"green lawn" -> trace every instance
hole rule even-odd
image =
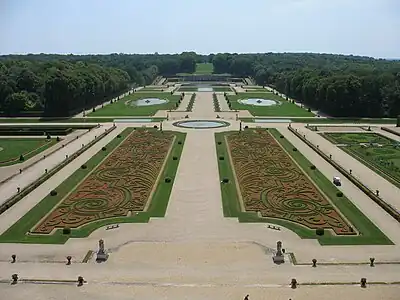
[[[293,151],[293,146],[284,138],[280,138],[280,133],[275,129],[270,129],[270,132],[287,152],[298,164],[302,169],[324,193],[328,196],[331,201],[342,213],[362,234],[357,236],[338,236],[332,235],[329,231],[325,231],[325,235],[321,236],[317,236],[314,231],[297,224],[283,220],[268,218],[261,218],[255,213],[241,211],[235,181],[233,176],[232,167],[228,159],[218,161],[220,178],[227,178],[231,179],[229,184],[222,184],[221,189],[224,217],[237,217],[240,222],[256,222],[273,223],[288,228],[297,234],[302,238],[310,238],[317,239],[321,245],[388,245],[392,243],[381,230],[372,223],[345,195],[339,198],[335,195],[339,190],[318,170],[313,170],[310,168],[311,164],[299,151]],[[229,157],[224,136],[230,133],[215,133],[217,156]],[[247,134],[245,130],[242,134]]]
[[[135,93],[125,97],[116,102],[112,104],[109,104],[101,108],[96,111],[89,114],[90,117],[95,116],[95,117],[100,116],[151,116],[155,114],[158,110],[171,110],[176,109],[176,106],[180,97],[179,95],[172,95],[169,93]],[[144,106],[137,106],[132,103],[137,100],[144,99],[146,98],[154,98],[167,99],[170,101],[164,104]]]
[[[196,69],[195,74],[212,74],[214,69],[212,63],[197,63],[196,65]]]
[[[373,119],[367,118],[363,119],[341,118],[332,118],[304,117],[295,118],[290,120],[294,123],[301,123],[320,124],[324,124],[325,126],[329,126],[329,124],[366,124],[395,124],[397,119]],[[254,122],[254,120],[259,118],[240,118],[241,121],[250,123]],[[275,118],[271,117],[266,119],[272,120]]]
[[[174,133],[176,137],[166,165],[162,171],[161,178],[153,195],[147,211],[140,212],[129,217],[119,217],[100,220],[88,224],[78,229],[73,229],[70,236],[62,234],[62,229],[56,230],[53,234],[45,235],[28,235],[27,233],[50,211],[69,193],[75,189],[79,183],[103,161],[109,153],[115,149],[134,128],[128,128],[122,132],[122,138],[114,138],[107,146],[107,151],[100,151],[96,154],[86,163],[87,169],[79,168],[68,178],[56,188],[58,194],[55,196],[48,195],[0,236],[0,243],[26,243],[49,244],[62,244],[66,242],[69,237],[76,238],[88,237],[94,230],[106,225],[118,223],[147,223],[151,217],[164,217],[168,204],[169,199],[180,158],[184,144],[186,134],[177,132]],[[170,177],[173,181],[166,184],[162,178]],[[177,160],[171,158],[175,156]]]
[[[228,86],[213,86],[213,91],[216,92],[232,92],[232,89]]]
[[[178,91],[181,92],[198,92],[198,86],[181,86]],[[214,92],[232,92],[231,88],[228,86],[211,86]]]
[[[196,86],[180,86],[178,90],[180,92],[196,92],[198,91],[198,87]]]
[[[19,159],[21,154],[23,155],[25,160],[27,160],[45,150],[57,143],[56,139],[52,139],[48,140],[44,137],[45,138],[0,138],[0,167],[21,163]]]
[[[248,93],[256,93],[254,92],[261,93],[271,93],[271,92],[264,88],[260,87],[252,88],[247,88],[246,86],[242,87],[246,90],[247,90]]]
[[[379,134],[373,133],[321,133],[321,135],[330,141],[335,144],[339,144],[339,148],[341,149],[395,185],[400,188],[400,143],[396,141]]]
[[[229,95],[228,98],[232,105],[232,110],[247,110],[254,116],[282,116],[289,117],[291,116],[302,117],[315,116],[310,112],[301,108],[295,104],[291,103],[280,97],[272,93],[238,93],[238,95]],[[256,98],[280,101],[281,105],[265,106],[246,105],[236,102],[241,99],[247,99],[249,98]]]
[[[353,133],[354,132],[348,133],[345,132],[341,133],[335,133],[327,132],[319,134],[324,137],[330,141],[335,144],[339,144],[358,145],[361,143],[373,143],[384,144],[384,145],[388,144],[392,145],[396,142],[380,134],[374,133],[373,132],[367,133],[369,132]]]

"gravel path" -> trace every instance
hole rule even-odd
[[[313,239],[301,239],[294,233],[284,228],[279,231],[266,228],[268,224],[238,223],[237,218],[223,218],[219,176],[213,132],[238,130],[240,123],[232,119],[229,127],[210,130],[174,128],[171,120],[163,123],[164,130],[171,129],[188,133],[185,143],[165,218],[154,218],[147,224],[122,224],[115,230],[98,229],[85,239],[71,239],[64,245],[38,245],[0,244],[0,280],[9,280],[12,273],[18,273],[21,278],[60,279],[75,279],[80,275],[88,280],[88,284],[79,289],[72,285],[49,285],[19,284],[15,287],[0,282],[0,290],[6,299],[58,299],[62,294],[65,299],[109,299],[130,299],[134,298],[159,299],[175,298],[184,299],[236,299],[250,293],[250,299],[321,299],[353,299],[359,297],[363,299],[398,299],[400,285],[372,286],[362,290],[359,286],[300,286],[296,291],[289,287],[290,279],[295,278],[300,282],[358,282],[362,276],[371,281],[400,281],[400,265],[377,265],[374,269],[368,266],[369,257],[376,257],[377,262],[400,260],[400,225],[348,181],[344,179],[341,189],[356,205],[397,244],[393,246],[321,246]],[[127,126],[132,124],[118,123],[116,129],[0,217],[0,233],[5,230],[39,201]],[[379,187],[385,200],[395,202],[397,190],[390,190],[390,184],[314,132],[305,129],[304,124],[294,124],[298,129],[328,153],[332,153],[335,160],[348,167],[363,181],[372,178],[368,184]],[[255,124],[250,126],[275,127],[328,178],[337,175],[337,171],[287,130],[287,124]],[[198,94],[190,119],[215,119],[216,114],[213,109],[212,93],[204,92]],[[90,263],[86,264],[79,263],[88,250],[96,250],[98,241],[102,237],[105,241],[105,247],[111,251],[109,260],[103,264]],[[278,240],[283,241],[283,247],[296,255],[297,262],[308,265],[296,266],[288,262],[279,266],[272,263],[272,254]],[[310,267],[313,257],[319,262],[366,263],[363,265],[341,265]],[[33,167],[32,176],[20,177],[19,182],[33,180],[33,174],[38,175],[46,166]],[[9,263],[11,253],[17,253],[19,262],[15,264]],[[67,255],[73,256],[73,264],[66,267],[64,262]],[[13,181],[8,190],[0,190],[4,195],[16,188]],[[64,149],[54,156],[61,161],[65,156]],[[71,145],[71,151],[78,149],[83,140]],[[94,132],[84,135],[89,141]],[[48,164],[55,163],[49,159]]]

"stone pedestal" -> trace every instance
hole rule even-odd
[[[284,257],[283,255],[280,256],[276,255],[272,257],[274,258],[273,259],[274,263],[279,264],[283,263],[285,262]]]
[[[108,258],[108,254],[104,252],[97,252],[96,262],[97,261],[106,261]]]
[[[97,253],[96,261],[106,261],[108,259],[108,255],[105,250],[104,247],[104,242],[103,240],[99,240],[99,249]]]
[[[277,251],[273,258],[274,263],[279,264],[284,263],[284,255],[282,251],[282,243],[283,242],[279,241],[277,243]]]

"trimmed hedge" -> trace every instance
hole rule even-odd
[[[400,223],[400,214],[393,208],[371,190],[360,181],[352,175],[349,172],[336,162],[334,161],[317,147],[292,128],[290,125],[287,130],[289,130],[311,148],[323,158],[335,168],[355,185],[363,192],[382,208],[396,220]]]
[[[91,141],[83,147],[63,161],[55,167],[43,175],[39,178],[23,189],[17,194],[10,198],[2,204],[0,206],[0,215],[9,208],[20,201],[22,199],[47,180],[67,165],[72,161],[79,156],[96,143],[116,128],[116,126],[114,126],[109,129],[101,134],[96,139]]]

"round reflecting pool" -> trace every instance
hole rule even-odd
[[[198,129],[204,129],[213,128],[226,127],[230,125],[230,123],[223,121],[202,120],[201,120],[189,120],[185,121],[181,121],[175,122],[172,124],[177,127],[189,128]]]
[[[250,98],[246,99],[242,99],[238,100],[239,103],[247,105],[262,106],[270,106],[279,105],[280,103],[279,101],[267,99],[253,98]]]
[[[134,101],[131,102],[131,105],[138,106],[144,106],[157,105],[167,103],[168,101],[167,99],[151,98],[143,98],[145,99],[141,99]]]

